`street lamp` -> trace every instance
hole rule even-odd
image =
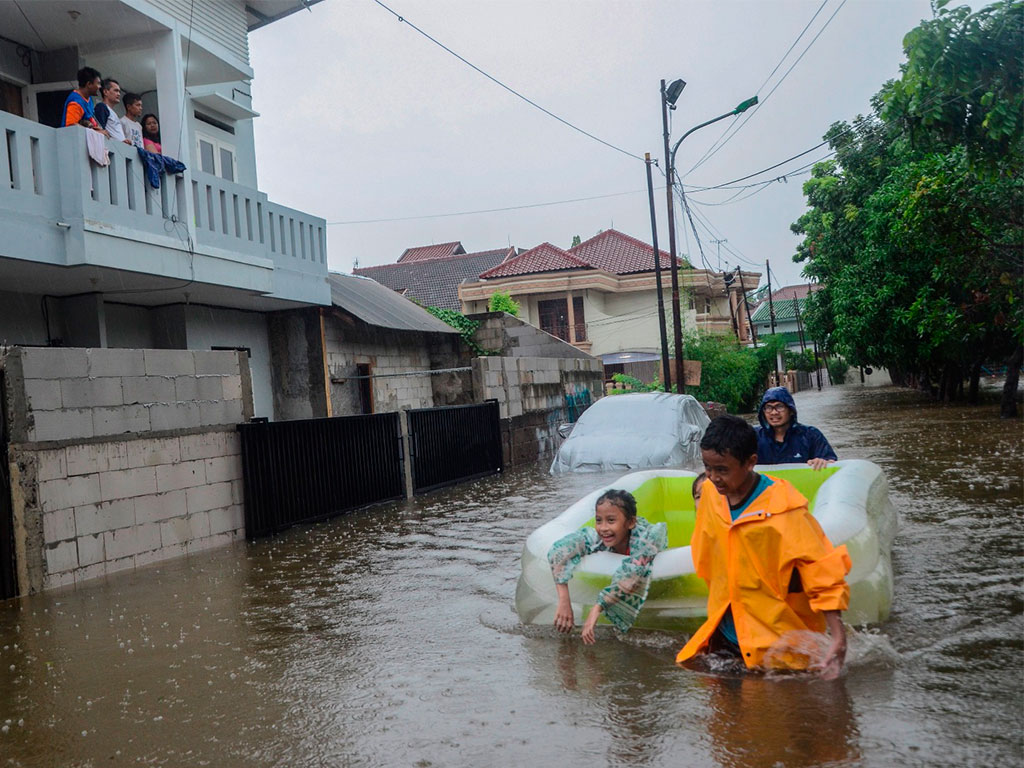
[[[674,200],[673,196],[674,176],[674,158],[679,146],[686,137],[698,130],[728,117],[740,114],[758,103],[758,97],[754,96],[741,102],[735,109],[698,125],[685,132],[671,149],[669,143],[668,111],[675,108],[675,102],[686,83],[678,79],[666,88],[665,80],[661,80],[662,109],[664,145],[666,164],[669,245],[671,262],[673,327],[676,362],[676,392],[685,393],[681,316],[676,244],[674,224]]]

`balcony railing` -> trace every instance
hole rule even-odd
[[[580,343],[588,341],[587,334],[587,327],[586,323],[577,323],[571,326],[568,324],[540,325],[542,330],[564,341],[571,343]],[[571,338],[569,333],[571,327],[575,332],[575,338]]]
[[[107,140],[111,164],[102,167],[90,161],[86,147],[86,130],[77,127],[58,130],[0,111],[0,220],[8,237],[0,254],[55,264],[101,263],[103,253],[92,253],[82,238],[66,237],[63,230],[73,230],[78,222],[82,231],[141,241],[138,247],[157,246],[182,252],[182,264],[190,260],[193,252],[255,267],[256,272],[247,277],[229,269],[213,269],[208,274],[210,280],[300,301],[328,303],[325,220],[270,202],[264,192],[197,171],[162,177],[160,189],[154,189],[146,182],[144,165],[134,147]],[[140,262],[160,275],[180,277],[180,268],[157,257]]]

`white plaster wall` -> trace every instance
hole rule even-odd
[[[657,295],[655,290],[626,293],[599,293],[589,289],[584,296],[584,308],[588,337],[592,343],[591,354],[595,356],[628,351],[638,351],[658,353],[660,349],[660,336],[657,315]],[[695,329],[695,312],[683,305],[682,312],[684,332]],[[671,333],[671,288],[663,290],[667,330]]]
[[[226,347],[244,347],[250,350],[249,362],[252,380],[254,416],[273,418],[273,400],[268,330],[265,316],[258,313],[201,306],[190,306],[186,313],[188,348],[198,350],[210,350],[213,346]]]

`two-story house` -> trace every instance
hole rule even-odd
[[[274,417],[273,314],[308,306],[330,306],[324,219],[274,203],[258,187],[254,144],[248,33],[287,15],[313,6],[318,0],[112,0],[108,2],[0,2],[0,344],[181,349],[244,348],[249,352],[255,415]],[[188,166],[182,175],[164,177],[158,190],[147,183],[138,152],[128,145],[108,140],[109,166],[90,161],[84,127],[57,128],[62,105],[83,64],[118,80],[123,90],[141,94],[145,111],[159,116],[163,152]]]
[[[654,248],[647,243],[615,230],[607,230],[567,250],[545,243],[512,257],[457,287],[464,313],[483,312],[492,293],[507,292],[520,304],[520,318],[602,359],[608,372],[620,371],[625,364],[650,363],[648,372],[631,369],[652,379],[656,373],[660,354]],[[739,276],[694,269],[679,259],[683,332],[699,330],[738,334],[742,341],[750,337]],[[671,333],[670,255],[662,250],[659,254],[662,271],[666,324]],[[748,291],[758,284],[760,273],[743,271],[742,284]]]

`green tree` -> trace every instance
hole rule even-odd
[[[515,317],[518,317],[520,306],[519,302],[513,300],[509,292],[499,292],[492,293],[489,299],[489,303],[488,307],[490,312],[505,312]]]
[[[873,115],[833,125],[826,136],[837,156],[816,166],[804,189],[810,208],[792,227],[804,237],[795,257],[824,288],[811,297],[805,319],[811,334],[854,365],[877,364],[888,368],[897,382],[928,387],[947,400],[964,396],[964,378],[969,379],[968,399],[974,399],[983,361],[1011,357],[1019,368],[1024,327],[1020,304],[1024,283],[1020,254],[1024,243],[1022,167],[1024,124],[1024,46],[1024,2],[1004,0],[975,12],[965,7],[949,9],[937,1],[935,17],[914,28],[903,40],[907,58],[899,79],[887,83],[872,101]]]
[[[581,236],[577,234],[573,236],[572,241],[570,248],[575,247],[581,244]]]

